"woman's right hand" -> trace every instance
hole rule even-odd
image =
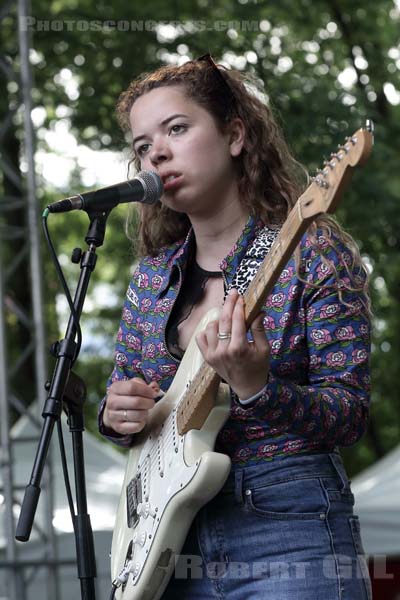
[[[103,423],[105,427],[113,430],[118,433],[123,435],[137,433],[141,431],[145,426],[147,422],[150,409],[154,407],[155,399],[160,394],[160,389],[156,381],[148,384],[140,378],[134,378],[124,381],[117,381],[112,384],[109,389],[103,415]]]

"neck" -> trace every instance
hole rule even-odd
[[[235,207],[231,205],[220,210],[218,214],[214,214],[212,217],[202,218],[198,215],[192,217],[191,219],[196,241],[196,260],[200,267],[206,270],[215,271],[219,269],[219,264],[226,256],[230,251],[242,232],[245,225],[248,219],[248,213],[239,203]]]

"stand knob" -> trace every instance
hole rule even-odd
[[[77,264],[79,264],[82,256],[82,250],[79,248],[75,248],[72,252],[71,259],[72,263]]]

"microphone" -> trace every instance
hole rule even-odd
[[[133,179],[93,191],[80,194],[57,201],[47,206],[47,209],[52,213],[67,212],[73,210],[84,210],[107,211],[121,203],[134,202],[139,202],[147,204],[154,204],[161,198],[163,191],[163,184],[161,179],[158,174],[152,171],[141,171]]]

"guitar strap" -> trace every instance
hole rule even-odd
[[[225,298],[230,289],[236,288],[240,294],[244,294],[255,275],[263,259],[269,252],[281,229],[281,225],[273,228],[265,226],[257,234],[247,250],[245,255],[241,261],[234,274],[231,282],[227,288]]]

